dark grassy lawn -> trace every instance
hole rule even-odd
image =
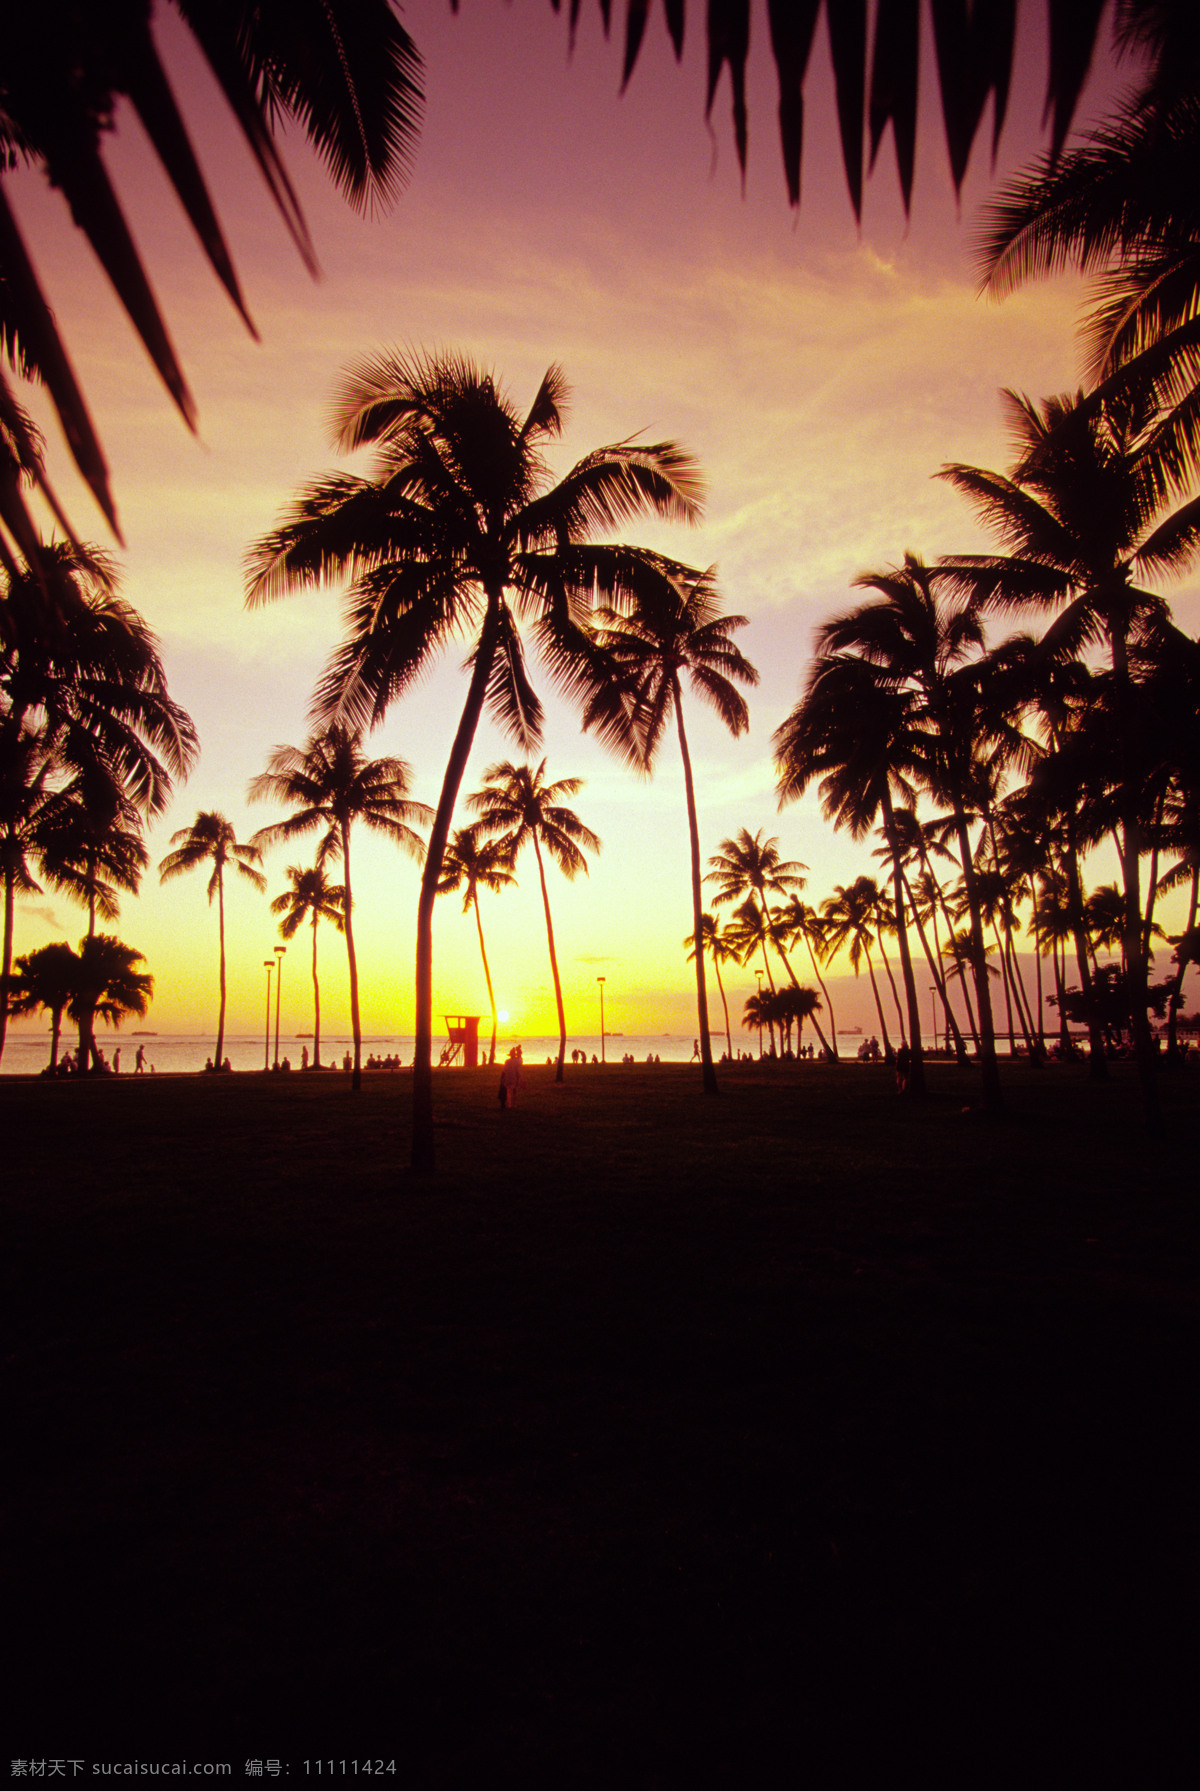
[[[1073,1070],[1010,1072],[1010,1115],[991,1124],[972,1111],[974,1075],[942,1067],[925,1106],[899,1103],[882,1069],[736,1070],[707,1104],[692,1068],[577,1070],[562,1090],[534,1069],[512,1114],[497,1109],[493,1073],[448,1072],[438,1081],[440,1175],[429,1183],[406,1176],[408,1077],[373,1076],[355,1100],[342,1078],[158,1078],[90,1086],[0,1081],[5,1231],[6,1727],[10,1758],[225,1758],[336,1759],[385,1755],[409,1785],[679,1786],[787,1783],[800,1766],[847,1785],[931,1773],[949,1783],[1189,1782],[1195,1766],[1198,1075],[1165,1076],[1163,1137],[1146,1141],[1129,1073],[1098,1089]]]

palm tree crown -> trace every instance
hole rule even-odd
[[[482,789],[469,799],[469,805],[478,816],[477,827],[482,835],[496,839],[511,864],[526,844],[533,846],[539,872],[560,1030],[560,1046],[555,1079],[562,1081],[566,1044],[566,1021],[542,853],[543,847],[569,881],[588,870],[585,851],[600,851],[601,841],[564,802],[582,789],[582,779],[568,778],[550,784],[544,781],[545,759],[535,768],[503,761],[486,769]]]
[[[213,867],[207,887],[209,905],[217,896],[219,916],[219,964],[220,998],[216,1048],[214,1062],[219,1070],[224,1060],[223,1046],[226,1003],[226,974],[224,908],[224,872],[229,867],[261,893],[266,887],[266,879],[257,868],[261,855],[256,845],[237,842],[234,827],[225,816],[215,811],[200,811],[191,827],[172,834],[171,843],[173,848],[160,863],[160,882],[165,882],[211,861]]]
[[[285,744],[272,749],[267,770],[250,782],[249,800],[274,800],[293,808],[293,814],[256,832],[253,843],[261,849],[324,829],[316,861],[321,867],[334,853],[342,858],[344,930],[347,946],[354,1053],[353,1090],[361,1087],[361,1031],[350,858],[350,833],[356,821],[389,839],[410,856],[420,861],[426,847],[415,827],[429,824],[433,817],[427,806],[411,799],[412,769],[404,760],[390,756],[369,761],[362,747],[360,734],[335,721],[310,736],[302,750]]]
[[[646,557],[634,548],[595,544],[595,536],[646,512],[691,521],[699,515],[701,487],[695,463],[673,444],[620,443],[589,453],[555,485],[543,449],[561,433],[567,391],[561,369],[549,368],[526,415],[519,414],[491,375],[461,356],[382,356],[362,363],[348,376],[337,404],[337,446],[375,449],[372,476],[330,475],[303,493],[282,525],[252,551],[248,600],[254,604],[327,580],[349,579],[345,636],[317,692],[318,715],[359,725],[378,720],[456,638],[468,640],[469,690],[447,764],[426,858],[417,917],[413,1164],[433,1168],[432,1069],[432,913],[443,853],[478,723],[484,707],[527,754],[541,741],[542,708],[526,672],[522,625],[554,678],[572,696],[586,699],[612,671],[600,658],[586,621],[595,602],[631,608]]]

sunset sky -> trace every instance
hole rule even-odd
[[[821,819],[816,797],[777,813],[769,739],[798,696],[814,626],[848,603],[855,573],[984,545],[960,499],[932,476],[944,461],[1008,464],[996,392],[1009,385],[1039,397],[1077,384],[1077,281],[1039,284],[1000,305],[978,298],[971,237],[991,181],[984,135],[958,208],[937,126],[926,108],[912,221],[906,226],[886,145],[859,230],[845,195],[828,79],[810,79],[802,212],[789,212],[775,137],[773,72],[764,40],[752,46],[750,159],[743,191],[721,89],[711,132],[703,122],[702,8],[691,6],[685,60],[676,66],[656,10],[630,90],[619,98],[620,44],[603,42],[597,6],[585,6],[575,53],[546,0],[421,0],[403,11],[425,61],[426,117],[412,181],[390,216],[356,218],[298,140],[285,145],[324,271],[309,280],[185,38],[167,19],[163,38],[262,340],[255,345],[224,298],[128,119],[110,156],[201,412],[199,441],[182,426],[57,197],[26,176],[15,197],[110,457],[126,544],[124,591],[160,635],[172,692],[197,722],[203,757],[149,842],[154,866],[200,808],[223,810],[244,839],[278,814],[244,799],[274,744],[303,742],[310,691],[339,630],[334,592],[245,611],[242,557],[303,481],[330,467],[328,405],[342,367],[379,346],[462,349],[495,371],[519,407],[528,404],[548,363],[561,362],[574,392],[560,470],[597,445],[636,434],[684,443],[703,464],[710,495],[702,527],[631,529],[631,537],[717,571],[727,609],[750,617],[739,643],[760,672],[748,737],[734,742],[694,704],[690,710],[705,857],[742,825],[778,835],[783,856],[807,862],[811,902],[877,863]],[[586,737],[545,680],[547,776],[586,779],[575,808],[605,843],[586,880],[551,887],[571,1029],[596,1031],[596,975],[606,975],[607,1022],[617,1030],[689,1030],[690,973],[680,943],[691,922],[679,760],[667,744],[653,781],[638,781]],[[202,1032],[216,1023],[216,922],[201,873],[160,888],[155,868],[115,929],[144,953],[158,985],[150,1025]],[[356,921],[366,1033],[410,1032],[417,865],[357,836]],[[552,1030],[553,1006],[535,868],[527,863],[517,892],[483,901],[498,998],[517,1033]],[[416,795],[433,805],[466,686],[458,654],[390,715],[368,748],[412,763]],[[261,1022],[264,961],[277,937],[265,900],[245,886],[228,892],[229,1030],[253,1032]],[[486,1007],[473,924],[448,897],[435,922],[435,1013]],[[1031,30],[998,168],[1009,171],[1035,152],[1044,79],[1039,33]],[[83,932],[82,912],[51,894],[21,903],[16,951]],[[104,524],[70,475],[51,419],[41,410],[56,476],[78,529],[104,542]],[[323,991],[328,1031],[348,1025],[342,942],[325,934]],[[463,787],[516,749],[485,723]],[[285,1032],[309,1020],[307,980],[285,981]],[[270,895],[283,888],[285,864],[310,861],[301,847],[269,857]],[[870,1022],[866,979],[837,1020]],[[1181,624],[1200,628],[1200,604],[1191,590],[1175,598]],[[1101,71],[1083,115],[1114,92],[1111,71]],[[732,976],[738,1006],[755,985],[749,970]]]

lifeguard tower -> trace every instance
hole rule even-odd
[[[443,1049],[439,1061],[439,1066],[454,1065],[461,1058],[464,1068],[475,1069],[479,1065],[479,1045],[478,1034],[482,1016],[476,1015],[444,1015],[449,1041]]]

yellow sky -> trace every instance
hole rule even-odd
[[[310,689],[338,632],[337,599],[322,594],[248,614],[242,606],[242,556],[303,481],[329,466],[327,410],[340,367],[383,344],[462,348],[493,367],[521,405],[551,360],[565,365],[575,398],[559,464],[632,433],[679,439],[701,459],[710,487],[707,519],[698,530],[642,528],[633,537],[701,565],[717,564],[727,607],[751,618],[740,643],[762,674],[748,737],[734,743],[696,707],[690,710],[705,856],[741,825],[779,835],[782,852],[810,865],[809,900],[875,866],[868,848],[831,834],[813,799],[777,815],[769,738],[797,697],[814,626],[847,602],[852,576],[916,551],[928,557],[983,545],[959,499],[931,477],[945,460],[1003,467],[1008,457],[995,394],[1007,384],[1039,396],[1077,382],[1075,282],[1038,285],[999,306],[978,298],[968,243],[989,170],[973,169],[959,216],[934,132],[922,142],[916,217],[905,226],[889,167],[875,181],[860,232],[844,196],[826,83],[810,105],[803,213],[790,216],[778,167],[770,73],[760,45],[751,69],[752,154],[744,194],[723,115],[706,131],[699,41],[677,70],[654,27],[630,90],[618,100],[619,54],[587,16],[573,60],[544,0],[469,0],[455,20],[442,0],[404,12],[427,61],[428,114],[413,181],[391,217],[354,218],[299,144],[288,147],[324,271],[310,283],[182,43],[168,42],[262,342],[252,343],[209,275],[128,126],[111,155],[201,410],[199,441],[183,429],[55,199],[26,180],[17,197],[112,461],[126,542],[125,591],[161,635],[172,691],[198,722],[203,759],[149,843],[155,863],[200,808],[226,812],[243,839],[275,814],[246,804],[245,787],[277,742],[302,742]],[[685,825],[678,760],[666,746],[654,781],[637,781],[587,738],[545,683],[548,775],[586,778],[575,807],[605,843],[586,880],[551,885],[570,1024],[596,1029],[596,975],[606,974],[608,1025],[624,1030],[687,1030],[690,971],[679,943],[690,925]],[[153,872],[118,924],[157,977],[153,1023],[162,1030],[206,1030],[215,1015],[216,927],[200,874],[160,888]],[[362,837],[356,841],[356,922],[368,1033],[411,1029],[416,866]],[[554,1027],[538,882],[531,862],[517,891],[484,902],[498,997],[519,1031]],[[465,682],[451,659],[372,736],[371,749],[410,760],[418,797],[434,804]],[[261,1022],[263,962],[276,938],[265,901],[246,888],[229,895],[230,1029],[253,1032]],[[436,922],[435,1011],[485,1007],[473,922],[448,898]],[[64,898],[43,896],[21,905],[16,950],[81,933],[84,921]],[[1001,164],[1011,167],[1034,149],[1039,71],[1027,60]],[[331,1032],[348,1024],[341,942],[325,935],[323,997]],[[514,749],[485,724],[463,787]],[[78,527],[102,533],[56,452],[55,467]],[[284,999],[301,999],[301,941],[291,947]],[[283,850],[267,861],[273,895],[300,854]],[[838,1022],[868,1022],[870,996],[864,984]],[[1200,606],[1185,594],[1179,618],[1195,630]],[[734,971],[737,1009],[755,982]]]

